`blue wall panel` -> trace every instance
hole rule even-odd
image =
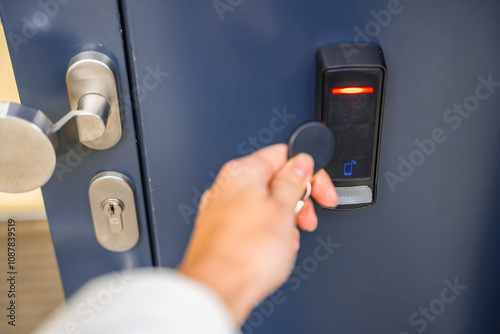
[[[468,1],[306,1],[137,1],[123,0],[123,7],[133,79],[138,88],[148,74],[147,67],[168,73],[154,89],[138,91],[142,152],[148,158],[145,174],[149,189],[151,223],[155,231],[155,251],[161,266],[174,266],[179,263],[192,230],[195,210],[201,193],[224,162],[252,151],[252,147],[284,142],[298,125],[314,117],[315,52],[324,45],[356,40],[379,43],[385,52],[388,71],[386,102],[382,138],[378,202],[373,208],[356,212],[336,212],[319,209],[319,229],[313,233],[304,233],[296,270],[279,294],[269,299],[254,312],[244,328],[244,333],[465,333],[492,332],[498,328],[500,261],[498,214],[495,205],[500,199],[498,191],[500,160],[498,125],[500,121],[500,86],[479,88],[484,100],[473,98],[483,79],[500,83],[499,2],[490,0]],[[432,137],[441,128],[446,140],[423,152],[416,143]],[[441,301],[441,291],[451,284],[459,285],[454,301],[447,304]],[[285,113],[289,115],[280,131],[269,131],[271,119]],[[323,262],[314,257],[316,248],[328,242],[331,253]],[[462,113],[446,110],[464,102],[471,111]],[[413,162],[416,166],[399,169],[402,159]],[[227,10],[221,14],[213,7],[222,3]],[[426,317],[424,307],[436,312]],[[395,185],[385,179],[399,177]]]

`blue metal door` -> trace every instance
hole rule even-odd
[[[82,145],[76,145],[63,158],[59,159],[53,176],[42,190],[64,289],[66,296],[70,295],[91,278],[107,272],[139,266],[152,266],[152,260],[142,183],[139,155],[127,73],[127,66],[120,22],[119,5],[114,1],[48,1],[0,1],[0,10],[22,104],[41,110],[53,121],[60,120],[70,109],[65,78],[69,60],[81,52],[92,50],[107,54],[117,66],[122,104],[123,134],[118,144],[110,149],[102,151],[92,150]],[[106,250],[97,242],[90,207],[88,191],[91,179],[97,174],[106,171],[116,171],[128,176],[134,184],[139,228],[141,237],[136,247],[127,252],[119,253]]]
[[[377,43],[385,52],[387,76],[379,171],[377,203],[371,208],[347,213],[318,208],[319,228],[313,233],[303,233],[298,261],[290,279],[272,296],[256,308],[242,329],[244,333],[486,333],[499,332],[500,227],[496,204],[500,198],[495,186],[499,184],[500,60],[500,2],[493,0],[442,0],[437,2],[401,0],[343,1],[253,0],[167,1],[64,1],[58,0],[59,12],[26,43],[9,41],[22,101],[60,117],[66,106],[64,83],[58,81],[70,57],[82,50],[96,49],[113,56],[119,68],[123,96],[132,98],[134,108],[125,114],[127,135],[113,151],[94,152],[60,182],[55,176],[43,189],[66,292],[72,292],[90,277],[113,269],[151,264],[150,249],[156,265],[174,267],[179,263],[189,239],[200,198],[224,162],[274,143],[285,142],[297,126],[314,118],[315,74],[315,54],[320,47],[345,42]],[[116,255],[99,248],[94,238],[86,191],[89,179],[98,172],[111,169],[126,172],[141,191],[137,192],[142,233],[139,246],[128,252]],[[0,6],[6,30],[22,36],[25,16],[29,21],[37,11],[45,10],[37,3],[3,1]]]

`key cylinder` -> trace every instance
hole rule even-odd
[[[124,203],[117,199],[112,198],[106,200],[102,203],[102,207],[104,211],[107,216],[110,230],[114,233],[120,233],[123,229],[122,213],[124,210]]]

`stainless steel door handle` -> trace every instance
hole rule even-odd
[[[55,170],[57,158],[61,157],[79,142],[92,149],[101,150],[109,149],[118,143],[122,135],[122,123],[119,99],[119,87],[116,67],[111,59],[105,55],[94,51],[88,51],[79,54],[72,58],[68,66],[66,78],[70,105],[72,110],[54,124],[42,111],[22,105],[11,103],[0,103],[0,191],[15,193],[32,190],[45,184],[50,178]]]

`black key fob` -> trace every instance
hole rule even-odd
[[[312,156],[315,162],[314,173],[323,168],[328,164],[334,155],[335,147],[335,138],[333,132],[325,125],[319,122],[309,122],[302,125],[294,131],[289,140],[288,147],[289,145],[288,158],[289,159],[300,153],[306,153]]]

